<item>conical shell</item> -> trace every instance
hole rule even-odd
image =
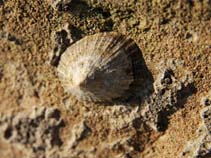
[[[133,65],[131,57],[134,52],[137,52],[138,47],[133,40],[125,36],[114,33],[100,33],[85,37],[69,47],[63,54],[60,61],[58,68],[58,74],[64,88],[68,92],[75,96],[78,100],[82,101],[101,102],[106,101],[110,101],[114,99],[122,97],[130,87],[131,83],[134,81],[133,70],[132,65]]]

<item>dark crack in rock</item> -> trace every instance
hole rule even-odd
[[[145,107],[142,111],[142,115],[147,124],[152,128],[157,131],[163,131],[167,128],[168,124],[168,116],[175,112],[180,108],[181,108],[188,96],[189,96],[194,93],[195,93],[196,90],[192,82],[192,76],[191,72],[183,70],[182,71],[184,72],[182,78],[179,79],[176,75],[176,72],[183,68],[183,64],[182,61],[172,59],[164,62],[160,64],[159,68],[160,73],[154,83],[154,88],[155,92],[149,97],[145,103]]]
[[[42,107],[37,108],[39,107],[33,109],[32,113],[28,116],[27,113],[19,113],[19,115],[15,116],[6,116],[1,118],[0,123],[0,129],[3,130],[2,134],[5,140],[30,150],[33,156],[36,157],[46,157],[46,151],[49,151],[55,148],[59,148],[63,143],[59,135],[60,129],[64,127],[64,123],[61,117],[60,111],[57,109],[49,109]]]

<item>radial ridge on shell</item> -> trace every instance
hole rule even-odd
[[[136,61],[131,60],[136,52],[141,53],[138,47],[133,40],[123,35],[111,32],[109,33],[98,33],[93,35],[87,36],[78,41],[74,44],[67,48],[65,52],[62,54],[60,62],[57,69],[59,78],[65,90],[66,91],[77,98],[79,101],[98,102],[111,101],[118,98],[125,97],[127,92],[134,81],[134,65]]]

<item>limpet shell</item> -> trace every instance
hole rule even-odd
[[[138,47],[133,40],[126,36],[122,35],[112,32],[106,33],[98,33],[93,35],[87,36],[78,41],[74,44],[67,48],[65,52],[62,54],[60,62],[57,69],[59,78],[65,90],[70,93],[74,96],[80,101],[91,102],[98,102],[111,101],[115,99],[127,96],[126,93],[130,88],[131,83],[134,81],[133,67],[133,63],[132,58],[133,54],[138,52],[141,53]]]

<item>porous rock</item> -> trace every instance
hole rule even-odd
[[[64,123],[60,115],[61,115],[59,110],[54,108],[50,109],[49,109],[42,107],[35,107],[31,113],[23,112],[16,116],[10,115],[12,116],[2,116],[0,119],[0,128],[2,132],[1,138],[2,136],[4,140],[16,145],[20,148],[25,148],[29,150],[31,154],[31,156],[38,157],[45,157],[53,151],[51,150],[57,149],[61,146],[63,142],[62,141],[59,134],[62,127],[64,127]]]
[[[146,123],[152,128],[157,131],[161,131],[166,129],[168,124],[168,121],[167,116],[170,115],[182,107],[178,105],[178,101],[180,98],[181,100],[180,95],[188,96],[192,93],[194,93],[194,87],[191,87],[192,79],[192,74],[191,72],[187,70],[183,70],[183,75],[180,79],[176,77],[176,72],[180,69],[184,68],[183,67],[182,61],[173,59],[169,59],[169,60],[160,63],[158,71],[160,72],[154,83],[154,93],[146,99],[144,108],[143,108],[141,113]],[[184,89],[187,89],[187,92],[183,92]]]

